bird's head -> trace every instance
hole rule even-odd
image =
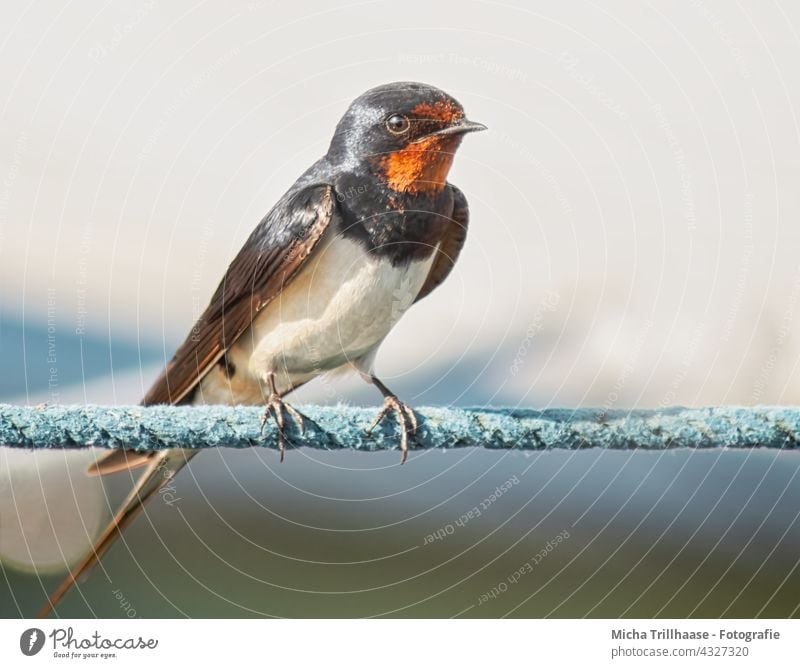
[[[398,82],[371,89],[354,100],[338,125],[328,152],[328,158],[363,172],[373,173],[393,191],[414,193],[436,191],[444,187],[453,158],[464,134],[485,129],[484,125],[468,120],[460,103],[440,89],[420,83]]]

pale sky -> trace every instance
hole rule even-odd
[[[798,303],[800,299],[800,159],[800,83],[792,70],[798,61],[800,10],[788,4],[707,2],[621,3],[613,11],[600,4],[462,2],[458,9],[415,0],[399,4],[394,15],[378,1],[331,7],[330,3],[197,2],[21,5],[7,10],[1,31],[0,87],[0,265],[4,311],[46,323],[48,296],[54,304],[59,332],[85,325],[89,332],[174,346],[183,337],[251,228],[302,171],[325,151],[334,126],[350,100],[373,85],[395,80],[422,80],[450,91],[490,131],[466,138],[450,176],[471,202],[471,233],[462,259],[447,285],[406,315],[378,356],[378,369],[421,393],[444,368],[479,374],[489,395],[524,404],[590,404],[637,405],[795,402],[800,398]]]

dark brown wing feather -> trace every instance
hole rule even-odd
[[[417,296],[415,301],[418,301],[428,295],[444,281],[450,273],[462,249],[466,239],[468,229],[469,217],[468,203],[463,193],[455,186],[448,184],[453,192],[454,204],[453,210],[448,228],[437,250],[437,256],[434,260],[426,280]]]
[[[270,212],[257,227],[228,269],[210,304],[187,339],[143,400],[143,404],[181,403],[210,368],[249,326],[254,316],[278,294],[312,252],[334,217],[336,199],[332,187],[322,184],[290,192]],[[110,453],[90,468],[90,474],[99,475],[142,466],[147,467],[115,515],[82,560],[61,583],[39,612],[38,617],[46,617],[77,581],[91,569],[141,510],[145,502],[167,483],[198,451],[174,450],[146,453],[129,453],[121,450]]]
[[[121,449],[118,450],[113,450],[101,456],[93,463],[88,468],[86,473],[90,476],[99,476],[112,474],[120,471],[134,469],[145,465],[150,461],[152,452],[138,452]]]
[[[330,185],[316,185],[291,193],[281,200],[260,223],[231,264],[207,307],[190,334],[143,399],[143,405],[181,403],[225,352],[248,328],[257,313],[279,294],[285,284],[290,281],[314,249],[334,217],[336,206],[335,193]]]

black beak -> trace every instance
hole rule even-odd
[[[468,133],[486,130],[488,127],[481,123],[471,121],[465,118],[463,118],[443,129],[434,132],[425,136],[442,136]]]

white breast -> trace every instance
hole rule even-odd
[[[357,359],[375,348],[414,301],[426,279],[436,253],[432,253],[427,259],[401,267],[393,267],[390,262],[367,254],[361,245],[336,235],[323,243],[314,256],[289,285],[257,318],[250,331],[242,336],[233,353],[233,360],[246,358],[249,372],[261,380],[269,372],[296,379],[309,377],[341,366]]]

